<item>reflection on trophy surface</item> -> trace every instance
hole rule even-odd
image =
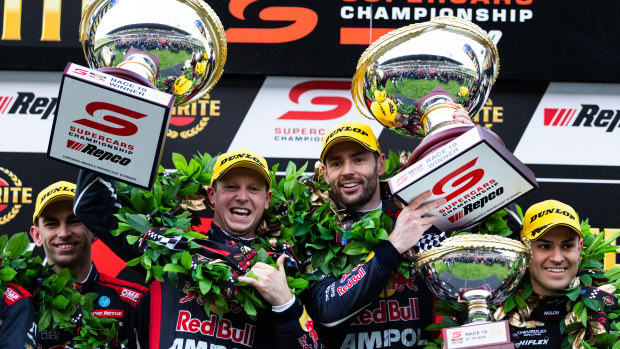
[[[102,72],[118,76],[175,95],[175,106],[194,102],[210,90],[221,76],[227,53],[224,31],[219,19],[210,7],[200,0],[93,0],[85,6],[80,27],[80,37],[88,63],[93,68],[99,68]]]
[[[415,256],[415,269],[419,273],[436,296],[449,304],[454,308],[462,307],[462,301],[466,301],[469,311],[467,323],[491,321],[489,307],[498,304],[504,300],[515,290],[528,267],[530,261],[531,253],[529,246],[512,239],[488,235],[458,235],[443,241],[439,247],[434,247]]]
[[[221,77],[227,53],[225,34],[220,20],[209,6],[201,0],[92,0],[85,6],[80,23],[80,38],[90,69],[70,62],[64,72],[48,152],[49,157],[81,168],[103,174],[132,185],[147,189],[151,187],[158,170],[169,124],[172,106],[194,103],[210,90]]]
[[[388,33],[369,46],[359,60],[352,86],[353,98],[360,112],[368,118],[374,118],[387,128],[402,135],[425,139],[412,156],[410,163],[423,156],[423,151],[438,143],[445,144],[447,139],[453,138],[467,131],[470,126],[454,124],[452,115],[456,107],[445,103],[451,101],[462,105],[472,116],[477,114],[484,105],[499,71],[499,57],[495,46],[485,32],[471,22],[455,17],[436,17],[432,21],[410,25]]]

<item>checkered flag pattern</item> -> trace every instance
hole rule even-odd
[[[174,237],[167,237],[162,234],[169,228],[161,227],[155,227],[148,230],[145,234],[140,240],[140,249],[143,253],[148,247],[147,241],[151,241],[156,242],[166,247],[171,250],[178,251],[185,251],[188,245],[188,240],[184,238]]]
[[[413,247],[414,253],[419,253],[427,250],[431,248],[439,246],[442,241],[446,239],[446,235],[444,231],[438,234],[434,233],[429,233],[423,234],[421,238]]]

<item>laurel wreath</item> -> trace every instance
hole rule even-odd
[[[32,251],[28,250],[30,242],[26,233],[22,232],[12,235],[10,239],[5,235],[0,236],[0,298],[6,290],[9,281],[23,287],[32,294],[36,313],[36,320],[38,331],[49,330],[55,330],[67,332],[73,336],[72,348],[105,348],[115,337],[118,326],[117,320],[112,318],[98,318],[90,313],[97,295],[92,293],[82,295],[72,287],[76,280],[69,270],[64,268],[56,274],[49,265],[44,265],[40,257],[32,255]]]
[[[16,217],[20,210],[22,206],[17,204],[12,207],[11,211],[0,218],[0,225],[4,225]],[[0,171],[4,172],[12,181],[16,187],[22,187],[22,182],[14,173],[7,169],[0,167]]]

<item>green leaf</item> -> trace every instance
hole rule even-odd
[[[514,298],[512,297],[508,297],[505,301],[504,308],[506,312],[507,312],[511,311],[514,307],[515,305]]]
[[[204,280],[199,280],[199,287],[202,295],[207,295],[210,290],[212,285],[212,281],[207,279],[202,279]]]
[[[11,257],[17,257],[21,255],[29,248],[30,242],[26,233],[24,232],[14,234],[10,239],[9,239],[5,249],[5,251],[9,253]]]
[[[126,265],[129,266],[134,266],[139,265],[143,257],[143,255],[142,255],[138,257],[126,262]]]
[[[201,186],[200,184],[194,184],[185,187],[178,190],[177,195],[182,196],[188,196],[193,194],[197,192]]]
[[[131,227],[135,230],[142,234],[145,234],[151,227],[151,226],[148,220],[145,215],[139,214],[129,214],[128,217],[128,222]]]
[[[53,304],[54,308],[59,309],[61,310],[66,308],[70,300],[61,295],[57,295],[53,300]]]
[[[7,267],[5,267],[0,270],[0,280],[3,281],[9,281],[13,280],[13,279],[17,273],[17,271]]]
[[[178,153],[173,152],[172,155],[172,161],[176,169],[184,173],[187,169],[188,165],[187,161],[184,156]]]
[[[191,268],[192,262],[192,258],[189,252],[186,251],[182,256],[181,259],[181,264],[186,270],[190,270]]]
[[[172,272],[185,273],[188,271],[182,266],[177,264],[171,263],[169,263],[165,265],[163,269],[164,272]]]

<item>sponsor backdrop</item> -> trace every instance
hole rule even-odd
[[[357,111],[350,94],[350,83],[358,58],[371,41],[392,29],[408,24],[428,20],[437,15],[458,15],[472,20],[489,33],[498,46],[501,60],[500,74],[487,103],[474,121],[500,134],[509,149],[535,172],[541,187],[522,197],[518,202],[524,209],[536,201],[553,198],[569,203],[595,226],[609,234],[620,227],[617,215],[617,200],[620,195],[619,157],[615,152],[620,146],[620,105],[616,96],[620,93],[620,69],[616,63],[620,48],[610,44],[620,31],[620,23],[611,17],[620,10],[620,3],[609,0],[584,4],[573,0],[562,1],[520,0],[389,0],[285,1],[268,0],[248,1],[230,0],[212,4],[224,24],[229,45],[229,53],[224,76],[211,93],[192,105],[174,108],[162,155],[162,166],[171,167],[171,153],[178,152],[188,157],[199,151],[214,154],[242,147],[251,148],[264,155],[270,164],[279,163],[282,171],[288,161],[313,166],[320,152],[321,137],[328,128],[344,120],[367,121],[379,137],[383,152],[414,149],[418,142],[385,130],[375,120],[366,120]],[[26,7],[21,1],[0,0],[2,30],[0,44],[0,232],[11,234],[29,230],[36,194],[51,182],[63,179],[76,180],[77,169],[45,157],[63,70],[68,62],[86,65],[77,35],[81,2],[32,0]],[[617,263],[612,257],[609,266]]]
[[[352,76],[356,62],[367,45],[390,30],[413,23],[427,21],[438,15],[455,15],[473,21],[490,34],[498,47],[502,63],[500,78],[557,81],[589,81],[620,82],[620,67],[614,63],[620,52],[620,47],[615,45],[620,26],[615,15],[620,12],[620,2],[609,0],[584,2],[577,0],[313,0],[231,0],[227,1],[207,1],[219,16],[225,28],[230,50],[225,72],[271,75],[314,76]],[[78,38],[78,29],[81,8],[86,1],[0,0],[2,34],[0,42],[4,57],[14,57],[1,62],[5,69],[62,70],[68,61],[85,64]]]

